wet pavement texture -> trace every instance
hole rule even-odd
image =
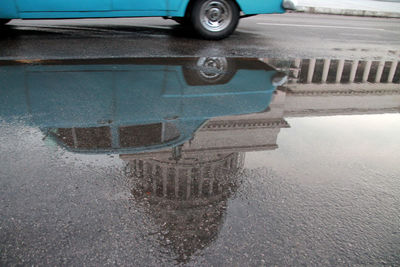
[[[400,111],[399,64],[397,60],[384,61],[319,59],[306,58],[302,59],[201,57],[197,58],[155,58],[35,61],[2,61],[0,70],[0,264],[5,265],[131,265],[150,266],[183,264],[191,266],[340,265],[400,265]]]
[[[382,58],[388,59],[393,58],[398,59],[398,52],[400,48],[400,19],[394,19],[289,13],[276,15],[260,15],[241,20],[237,29],[231,37],[217,42],[201,40],[194,36],[192,31],[180,26],[175,21],[158,18],[81,19],[77,20],[14,20],[0,30],[0,59],[71,59],[111,57],[115,58],[138,57],[179,57],[208,56],[243,57],[257,57],[300,58],[313,57],[350,58],[354,57],[375,59]]]

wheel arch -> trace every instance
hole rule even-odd
[[[244,16],[245,15],[265,14],[278,13],[283,13],[286,11],[285,10],[282,5],[282,0],[268,0],[270,1],[262,0],[229,0],[236,4],[239,10],[239,12],[242,12]],[[199,0],[188,0],[184,14],[187,15],[190,10],[195,2]]]
[[[198,0],[189,0],[186,6],[186,8],[184,14],[185,17],[188,17],[193,6],[196,1],[200,1]],[[239,5],[238,1],[234,0],[228,0],[234,2],[237,6],[239,10],[240,13],[242,10],[241,6]]]

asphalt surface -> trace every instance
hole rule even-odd
[[[14,21],[2,33],[0,43],[0,162],[0,265],[42,265],[94,266],[105,265],[164,266],[179,265],[196,266],[381,265],[396,266],[400,264],[400,139],[400,72],[398,53],[400,46],[399,20],[291,14],[280,16],[259,16],[242,21],[236,33],[225,41],[211,42],[187,37],[185,31],[172,22],[159,19],[139,19],[48,21]],[[282,77],[281,70],[289,76],[289,82],[278,88],[272,84],[272,77]],[[323,69],[327,61],[329,65],[325,83]],[[357,67],[351,83],[353,66]]]
[[[335,57],[378,57],[393,58],[393,53],[398,53],[400,46],[400,21],[396,19],[368,18],[322,15],[294,14],[279,15],[261,15],[241,20],[238,30],[229,38],[218,42],[199,40],[189,32],[173,21],[156,18],[113,19],[101,20],[96,19],[84,20],[53,20],[45,21],[31,20],[27,21],[15,20],[11,22],[9,27],[2,31],[0,43],[0,59],[35,59],[112,57],[178,56],[197,56],[202,55],[262,57],[322,57],[326,56]]]

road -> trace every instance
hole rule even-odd
[[[14,21],[1,32],[0,47],[0,265],[100,266],[107,265],[136,266],[355,266],[400,266],[400,246],[400,85],[400,20],[293,14],[258,16],[243,20],[235,33],[226,40],[211,42],[194,38],[173,22],[160,19],[63,20],[57,21]],[[284,81],[283,71],[290,79],[283,86],[276,86]]]
[[[158,56],[194,56],[203,55],[267,57],[345,57],[393,58],[400,48],[400,20],[392,19],[299,14],[293,13],[281,15],[261,15],[242,19],[236,32],[228,39],[217,42],[198,40],[173,21],[156,18],[113,19],[101,20],[96,19],[84,20],[30,21],[15,20],[10,25],[1,35],[0,48],[0,59],[27,59],[96,57],[135,57]]]

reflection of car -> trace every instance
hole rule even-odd
[[[26,118],[29,122],[51,135],[64,145],[75,151],[85,152],[118,150],[119,152],[140,151],[179,145],[191,138],[194,132],[208,119],[212,117],[260,112],[267,108],[276,85],[284,79],[279,73],[261,61],[248,59],[202,58],[155,59],[107,60],[72,62],[66,61],[49,63],[42,65],[16,65],[0,66],[0,95],[0,119]]]
[[[19,18],[24,19],[88,18],[129,17],[144,17],[155,16],[171,18],[179,22],[191,25],[200,36],[209,39],[218,39],[226,37],[234,31],[237,25],[241,13],[245,16],[257,14],[278,13],[283,13],[285,8],[293,8],[293,0],[191,0],[149,0],[145,1],[135,0],[1,0],[0,5],[0,24],[5,24],[11,19]]]

